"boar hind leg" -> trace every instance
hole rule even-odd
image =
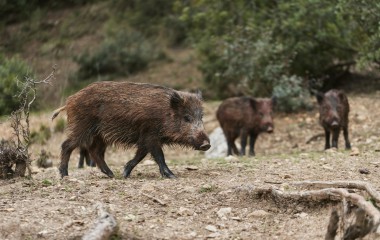
[[[89,154],[88,150],[84,148],[80,148],[80,156],[78,164],[78,168],[83,168],[84,166],[84,161],[86,161],[86,165],[89,166],[93,167],[95,166],[95,162],[91,160]]]
[[[162,177],[172,178],[176,178],[176,177],[171,171],[166,164],[163,152],[161,147],[154,147],[151,149],[151,153],[154,159],[159,166],[160,174],[161,172]]]
[[[241,149],[240,153],[243,157],[246,153],[246,147],[248,135],[246,131],[242,131],[241,136]]]
[[[341,129],[334,129],[332,133],[332,147],[338,148],[338,141],[340,130]]]
[[[91,159],[96,163],[102,172],[108,176],[108,177],[113,178],[114,176],[113,172],[109,169],[108,165],[106,164],[104,159],[106,148],[107,147],[103,140],[101,138],[97,137],[93,142],[90,147],[89,150]]]
[[[330,130],[326,128],[324,129],[325,131],[325,149],[329,149],[330,147]]]
[[[345,141],[345,148],[347,149],[351,149],[351,146],[348,135],[348,127],[344,127],[343,130],[344,137]]]
[[[255,156],[254,146],[258,135],[256,134],[251,133],[250,136],[250,146],[249,155],[251,156]]]
[[[131,172],[133,169],[148,153],[147,149],[144,147],[139,147],[133,159],[131,160],[125,165],[123,175],[125,178],[129,177]]]
[[[62,178],[65,176],[68,176],[68,165],[72,151],[77,147],[75,143],[70,139],[67,139],[62,143],[61,148],[61,160],[59,168],[59,171]]]

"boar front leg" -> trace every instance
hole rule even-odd
[[[139,147],[133,159],[131,160],[125,165],[123,174],[124,178],[128,178],[129,177],[131,172],[133,169],[148,153],[147,149],[144,147]]]
[[[330,130],[326,128],[324,128],[325,134],[325,150],[330,148]]]
[[[251,156],[255,156],[254,146],[257,138],[258,134],[252,133],[250,135],[250,146],[249,155]]]
[[[242,130],[241,133],[241,137],[240,135],[241,141],[241,148],[240,155],[244,156],[246,153],[246,147],[248,135],[248,132],[246,130]]]
[[[338,148],[338,140],[340,132],[340,129],[334,129],[332,133],[332,147]]]
[[[104,159],[105,153],[107,147],[103,140],[99,137],[95,137],[93,142],[89,149],[91,159],[93,159],[93,160],[103,173],[107,175],[108,177],[113,178],[114,176],[113,172],[109,169],[108,165],[106,164]]]
[[[166,164],[164,156],[164,154],[161,147],[159,146],[155,147],[154,146],[151,150],[151,153],[154,159],[159,166],[160,174],[161,172],[162,177],[172,178],[176,178],[176,177],[171,171]]]
[[[348,135],[348,127],[344,127],[343,130],[344,137],[345,141],[345,147],[347,150],[352,148],[351,147],[351,146]]]
[[[228,146],[227,152],[227,156],[232,155],[232,153],[237,154],[235,155],[239,155],[239,152],[235,144],[235,139],[238,137],[233,134],[230,134],[226,135],[227,146]]]

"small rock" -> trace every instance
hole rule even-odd
[[[206,237],[209,238],[217,238],[221,235],[219,234],[221,233],[215,232],[210,234]]]
[[[128,214],[123,218],[128,221],[132,221],[136,219],[136,216],[132,214]]]
[[[222,219],[227,219],[227,215],[231,213],[232,210],[231,207],[226,207],[228,208],[221,208],[217,213],[218,217]]]
[[[211,232],[217,232],[217,230],[216,226],[212,225],[208,225],[204,228],[207,230]]]
[[[193,231],[188,234],[186,235],[190,238],[195,238],[197,236],[197,232]]]
[[[239,217],[231,217],[231,219],[236,221],[240,222],[243,220]]]
[[[187,166],[184,168],[190,171],[194,170],[198,170],[199,168],[197,166],[189,165],[191,166]]]
[[[235,156],[230,155],[226,157],[225,156],[225,160],[229,162],[237,162],[240,160]]]
[[[364,174],[370,174],[370,171],[366,168],[361,168],[360,170],[359,168],[359,173]]]
[[[334,170],[334,168],[326,164],[327,165],[323,165],[322,168],[329,170]]]
[[[359,149],[356,147],[354,147],[351,149],[350,156],[358,156],[360,153]]]
[[[304,212],[302,212],[295,215],[299,217],[301,218],[304,218],[308,216],[308,214]]]
[[[178,215],[183,216],[192,216],[194,213],[194,211],[190,209],[184,207],[180,207],[178,211],[177,212]]]
[[[325,152],[328,153],[336,153],[337,152],[337,148],[333,147],[333,148],[326,149]]]
[[[37,235],[39,238],[44,237],[50,232],[47,230],[43,230],[39,232],[38,231]]]
[[[220,195],[228,195],[232,193],[234,191],[230,189],[227,190],[225,190],[218,193]]]
[[[263,210],[257,210],[255,211],[254,211],[249,214],[248,213],[248,217],[263,217],[268,215],[269,213]]]
[[[290,174],[286,174],[282,177],[285,179],[290,179],[291,177],[291,175]]]
[[[75,201],[77,198],[77,196],[73,196],[69,198],[69,201]]]

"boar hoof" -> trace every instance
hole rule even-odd
[[[68,176],[68,171],[66,167],[66,169],[60,168],[59,167],[59,171],[62,179],[64,176]]]
[[[177,177],[173,174],[165,174],[161,177],[172,179],[176,179]]]
[[[173,179],[177,178],[171,171],[171,170],[167,168],[168,169],[165,169],[162,171],[161,172],[162,177],[167,178]]]

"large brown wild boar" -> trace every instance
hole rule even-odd
[[[348,123],[349,105],[348,100],[344,92],[340,90],[332,89],[324,94],[320,92],[316,93],[316,97],[319,104],[319,121],[325,132],[325,149],[330,148],[330,135],[332,132],[332,147],[338,148],[338,140],[340,131],[343,130],[343,133],[345,141],[345,148],[350,150],[351,146],[348,135]]]
[[[238,156],[239,152],[235,144],[235,140],[240,136],[241,142],[241,149],[240,154],[245,155],[246,151],[245,151],[248,135],[250,138],[250,142],[249,155],[253,156],[255,155],[254,146],[258,136],[260,133],[265,132],[272,133],[274,128],[272,116],[276,99],[273,96],[271,99],[267,98],[259,99],[261,98],[255,98],[244,96],[246,97],[235,97],[226,99],[219,107],[216,115],[227,141],[228,148],[227,155],[232,155],[232,152]]]
[[[202,120],[202,101],[200,93],[196,94],[183,92],[156,85],[124,82],[96,82],[81,90],[67,99],[65,106],[58,109],[54,113],[53,118],[57,116],[64,108],[67,112],[68,126],[67,125],[68,136],[62,146],[59,170],[62,177],[68,175],[68,164],[71,153],[77,147],[88,149],[91,158],[102,172],[113,178],[113,174],[104,161],[104,155],[107,145],[114,144],[125,147],[137,146],[136,156],[125,165],[123,175],[127,178],[135,166],[149,153],[153,156],[158,165],[162,176],[170,178],[176,177],[167,166],[165,162],[164,154],[162,149],[163,145],[179,145],[191,147],[197,150],[207,151],[210,147],[209,139],[205,132]]]

